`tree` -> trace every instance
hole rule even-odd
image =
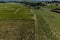
[[[58,5],[57,1],[59,0],[54,0],[56,6],[58,6]]]

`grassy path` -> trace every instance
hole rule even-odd
[[[36,14],[34,14],[35,24],[35,28],[36,30],[37,29],[36,31],[35,29],[36,32],[35,31],[36,35],[35,33],[36,36],[35,40],[39,39],[38,38],[38,34],[37,33],[38,31],[37,26],[37,21]]]
[[[35,32],[36,36],[35,40],[48,40],[45,34],[45,31],[44,33],[39,22],[39,17],[40,15],[36,13],[35,14],[33,10],[30,10],[34,13],[35,23]]]
[[[35,40],[36,40],[40,39],[38,37],[38,33],[37,22],[36,14],[34,14],[34,18],[33,18],[35,21],[35,30],[36,28],[35,33]],[[34,13],[32,9],[30,9],[31,13]]]
[[[45,40],[48,40],[46,36],[45,36],[43,31],[41,27],[40,28],[40,24],[38,20],[40,19],[38,19],[39,17],[39,13],[37,16],[37,13],[32,10],[31,9],[32,14],[33,12],[35,16],[34,15],[35,19],[35,28],[36,38],[34,39],[39,40],[43,40],[47,39]],[[45,39],[44,39],[44,38],[45,38]]]
[[[20,9],[19,7],[14,13],[16,14]]]

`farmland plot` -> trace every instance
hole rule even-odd
[[[10,4],[10,3],[7,4],[6,2],[5,4],[2,3],[2,4],[0,4],[0,40],[35,40],[35,19],[34,19],[34,14],[30,14],[28,12],[30,12],[30,10],[27,8],[27,11],[25,7],[19,4]],[[26,11],[26,12],[18,12],[18,11]],[[23,9],[24,8],[25,10],[20,10],[19,8]],[[15,10],[19,9],[18,11]],[[27,13],[28,13],[28,14]]]

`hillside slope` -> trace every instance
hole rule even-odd
[[[27,7],[20,4],[12,3],[4,3],[6,4],[2,3],[0,5],[0,40],[60,40],[59,36],[60,38],[60,33],[59,35],[60,31],[59,33],[60,27],[59,29],[60,25],[59,26],[60,23],[58,23],[60,20],[59,19],[60,15],[50,11],[50,8],[43,7],[42,9],[42,7],[39,9],[32,9]],[[58,19],[58,20],[57,21],[57,19]],[[54,25],[55,24],[57,25]]]
[[[6,4],[2,3],[0,4],[0,40],[35,40],[35,19],[34,19],[34,14],[31,14],[30,11],[28,9],[28,8],[23,6],[24,5],[16,4],[16,3],[10,4],[10,3],[5,3]],[[23,11],[22,9],[24,9]],[[18,9],[19,9],[19,10]],[[21,10],[20,9],[21,9]],[[17,10],[18,10],[18,11]],[[21,12],[20,11],[21,11]],[[29,13],[28,12],[29,12]]]
[[[34,29],[37,30],[37,34],[39,35],[37,37],[39,38],[37,40],[60,40],[60,34],[59,34],[60,33],[59,30],[57,29],[60,28],[60,27],[56,28],[56,26],[54,25],[54,23],[51,22],[51,20],[53,20],[53,15],[55,15],[56,14],[50,11],[50,9],[44,7],[40,9],[36,10],[35,9],[32,10],[34,12],[34,14],[36,14],[37,18],[38,21],[37,22],[38,22],[38,26],[37,26],[37,29]],[[56,15],[55,17],[57,17],[57,15],[60,15],[58,14]],[[57,23],[59,23],[58,21],[56,24],[58,25]],[[57,20],[53,21],[56,22]],[[59,19],[59,18],[58,19]],[[38,30],[37,29],[38,29]]]

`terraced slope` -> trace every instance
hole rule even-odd
[[[28,8],[25,7],[19,4],[10,4],[10,3],[6,3],[4,4],[2,3],[2,4],[0,4],[0,40],[35,40],[35,19],[34,19],[34,14],[30,14],[30,13],[27,14],[26,12],[31,12],[29,10],[27,10]],[[22,13],[22,12],[17,13],[18,11],[26,11]],[[26,10],[20,10],[19,8],[21,8],[21,9],[26,9]],[[19,9],[19,10],[18,9]],[[18,10],[18,11],[17,11]]]

